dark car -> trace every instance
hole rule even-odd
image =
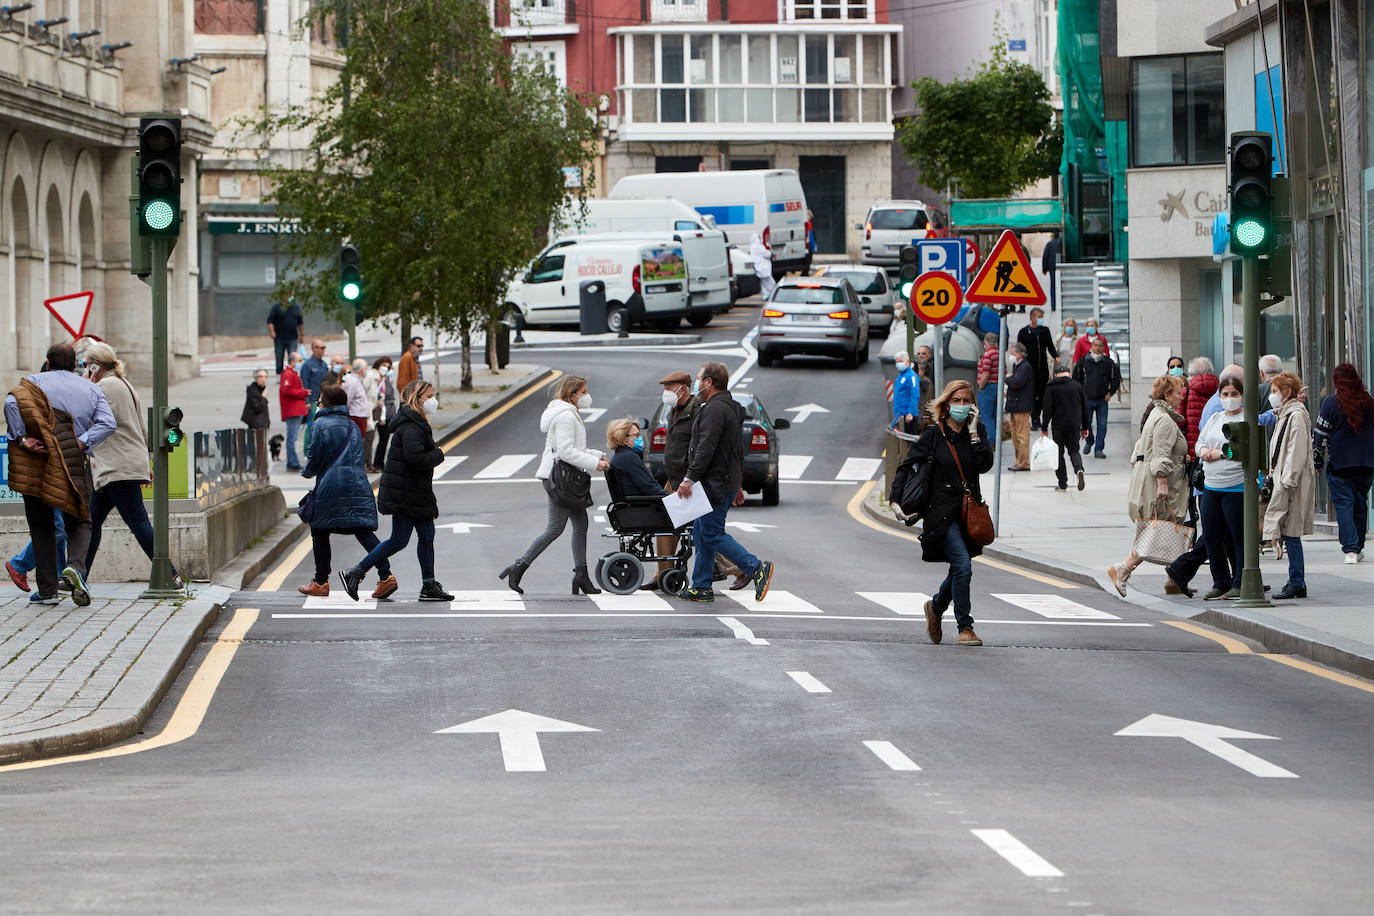
[[[732,396],[747,411],[741,433],[744,453],[742,481],[743,489],[748,493],[761,493],[763,505],[773,506],[779,503],[779,442],[777,431],[788,428],[790,422],[785,418],[771,419],[762,404],[751,394],[744,392],[731,392]],[[658,481],[665,482],[664,457],[666,442],[666,423],[669,409],[661,403],[645,429],[650,430],[648,447],[645,451],[645,463]]]

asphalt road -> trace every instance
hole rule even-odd
[[[1225,645],[1099,592],[990,562],[974,565],[974,610],[984,649],[929,644],[918,607],[945,572],[922,564],[910,539],[859,523],[852,510],[863,469],[849,460],[877,455],[883,411],[880,369],[801,359],[761,371],[738,345],[751,313],[742,311],[695,348],[555,350],[541,360],[591,379],[597,437],[609,418],[651,412],[662,373],[721,358],[777,417],[808,402],[827,408],[782,434],[783,454],[810,457],[773,509],[751,502],[730,514],[742,543],[779,565],[769,600],[687,605],[646,593],[624,598],[571,596],[567,538],[555,543],[526,576],[526,598],[513,605],[495,575],[543,525],[544,494],[519,456],[537,454],[543,394],[527,398],[449,451],[455,460],[440,479],[441,524],[489,525],[439,532],[439,577],[460,598],[452,606],[417,603],[414,552],[395,560],[401,599],[374,607],[337,597],[307,605],[293,589],[311,573],[307,556],[270,590],[240,593],[146,731],[153,736],[208,700],[208,713],[186,740],[138,753],[0,775],[0,912],[928,913],[937,914],[1368,913],[1366,858],[1374,843],[1374,695]],[[589,729],[538,734],[443,731],[513,709]],[[253,616],[243,642],[215,638]],[[192,681],[231,656],[221,681]],[[358,548],[338,541],[335,562],[352,561]],[[1186,737],[1117,735],[1132,726]],[[1208,725],[1256,734],[1224,738]]]

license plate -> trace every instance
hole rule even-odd
[[[794,322],[819,322],[823,316],[807,314],[796,314],[791,317]]]
[[[896,244],[889,244],[886,246],[889,252],[898,251],[903,247],[900,243]]]

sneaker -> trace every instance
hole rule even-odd
[[[1056,485],[1055,490],[1057,492],[1067,492],[1067,485]]]
[[[1357,552],[1356,556],[1358,562],[1364,562],[1365,556],[1363,550]]]
[[[1084,471],[1080,470],[1076,472],[1077,482],[1077,488],[1080,492],[1084,490],[1086,484]]]
[[[60,596],[56,594],[47,596],[36,593],[31,594],[29,600],[31,605],[38,605],[55,606],[59,604],[61,600]]]
[[[1225,600],[1239,600],[1241,596],[1241,590],[1238,588],[1231,588],[1221,597]]]
[[[1093,447],[1093,441],[1090,437],[1088,440],[1085,440],[1082,450],[1082,454],[1087,455],[1092,451]]]
[[[927,627],[927,633],[932,643],[939,644],[942,640],[942,625],[940,613],[936,612],[933,606],[933,600],[927,600],[924,605],[924,611]]]
[[[698,589],[694,587],[689,587],[684,589],[679,593],[678,597],[685,601],[707,603],[714,601],[714,595],[712,589]]]
[[[18,572],[13,566],[11,562],[7,560],[5,565],[11,579],[15,586],[26,593],[31,591],[26,574]]]
[[[959,631],[957,642],[957,646],[977,647],[983,645],[983,642],[972,628]]]
[[[312,597],[328,597],[330,593],[330,587],[328,582],[320,583],[311,580],[308,584],[298,587],[298,592],[304,595]]]
[[[364,576],[363,572],[355,568],[341,571],[338,574],[346,594],[355,602],[359,600],[359,595],[358,588]]]
[[[386,578],[380,579],[371,597],[377,600],[382,600],[387,599],[397,591],[399,587],[398,582],[394,575],[388,575]]]
[[[178,591],[186,591],[187,587],[187,582],[183,575],[179,573],[174,573],[171,582],[172,588]]]
[[[764,561],[759,564],[752,577],[755,593],[755,602],[763,601],[768,592],[774,570],[774,564],[770,561]]]
[[[1107,457],[1103,452],[1099,451],[1094,453],[1094,459],[1104,459]]]
[[[1229,587],[1221,586],[1223,587],[1216,587],[1210,590],[1203,596],[1203,600],[1207,601],[1216,600],[1223,598],[1227,595],[1230,590]]]
[[[422,588],[419,594],[419,601],[450,601],[454,600],[454,596],[444,590],[443,586],[435,580],[429,580],[423,583]]]
[[[83,576],[71,566],[67,566],[62,570],[61,579],[70,587],[72,600],[79,607],[84,607],[90,605],[90,597],[87,586]]]
[[[1348,565],[1356,565],[1360,560],[1360,554],[1354,553],[1353,552],[1344,554],[1344,562]]]

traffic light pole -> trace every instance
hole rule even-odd
[[[1008,307],[999,307],[1000,319],[998,361],[996,384],[997,392],[994,416],[990,418],[983,418],[989,435],[994,439],[994,498],[992,512],[994,530],[998,527],[1000,516],[1000,494],[1002,474],[1002,447],[1001,423],[1005,392],[1006,366],[1006,354],[1008,342]]]
[[[1244,372],[1243,417],[1247,433],[1244,459],[1243,540],[1244,565],[1241,577],[1241,595],[1237,605],[1243,607],[1270,607],[1270,602],[1265,599],[1259,561],[1260,524],[1258,475],[1260,466],[1261,442],[1258,420],[1259,410],[1258,397],[1260,383],[1258,365],[1259,323],[1259,259],[1254,255],[1242,256],[1243,360]]]
[[[153,405],[149,408],[148,425],[150,439],[161,429],[163,416],[168,408],[168,295],[166,266],[177,238],[155,236],[145,240],[151,249],[152,337],[153,380]],[[178,597],[180,593],[173,589],[169,539],[169,451],[150,440],[153,462],[154,551],[148,589],[142,594],[144,598]],[[137,238],[130,241],[137,245]]]

